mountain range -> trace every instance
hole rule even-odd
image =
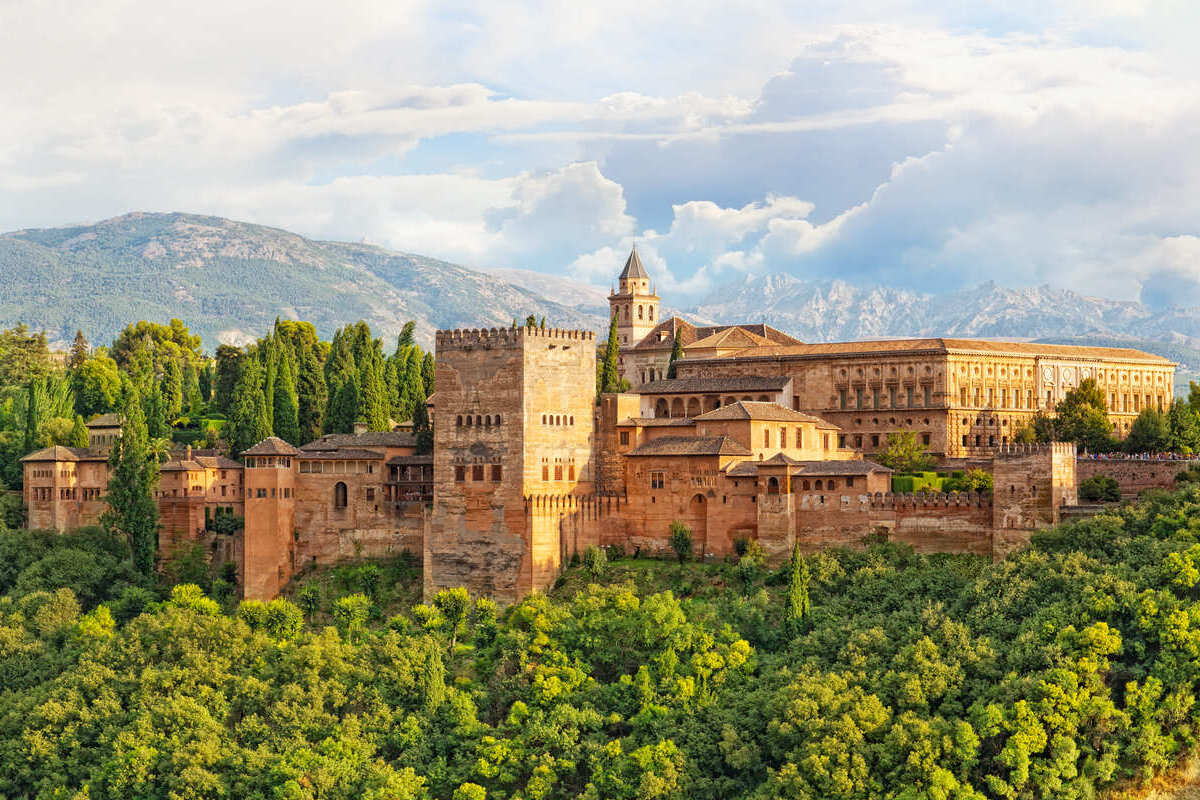
[[[416,320],[420,339],[428,345],[436,328],[504,326],[531,313],[557,327],[583,327],[603,334],[607,319],[607,291],[567,278],[518,269],[477,269],[370,245],[311,240],[285,230],[215,217],[178,213],[134,213],[90,225],[0,233],[0,326],[23,323],[49,332],[52,342],[67,344],[79,327],[92,342],[107,343],[129,321],[181,319],[212,348],[218,341],[239,342],[263,334],[276,317],[311,320],[326,337],[338,326],[364,318],[383,337],[395,336],[407,319]],[[841,280],[805,281],[785,274],[767,274],[724,286],[697,304],[680,308],[663,307],[662,313],[681,313],[701,323],[764,322],[806,341],[925,336],[985,337],[1138,347],[1181,362],[1180,387],[1200,368],[1200,309],[1180,309],[1160,312],[1134,301],[1108,300],[1048,286],[1013,289],[990,283],[951,293],[921,293],[882,286],[856,286]]]

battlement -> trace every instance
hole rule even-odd
[[[542,328],[521,326],[515,328],[511,327],[497,328],[439,330],[435,332],[435,342],[437,351],[454,350],[471,350],[477,348],[520,348],[526,340],[555,340],[589,342],[594,342],[596,337],[594,332],[575,329]]]
[[[597,518],[620,512],[625,500],[621,495],[568,495],[539,494],[523,496],[526,513],[540,515],[554,513],[569,514],[581,512],[585,518]]]
[[[1048,443],[1013,443],[1003,444],[998,447],[995,455],[996,459],[1017,458],[1039,455],[1057,455],[1063,457],[1075,458],[1077,449],[1075,443],[1069,442],[1052,442]]]
[[[798,511],[832,511],[863,512],[886,511],[911,512],[918,509],[991,508],[993,503],[991,492],[955,492],[879,493],[848,496],[805,494],[798,496]]]

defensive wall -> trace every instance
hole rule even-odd
[[[1192,460],[1161,458],[1098,458],[1082,457],[1077,459],[1076,466],[1077,475],[1080,482],[1098,475],[1113,477],[1117,482],[1124,500],[1135,499],[1145,492],[1151,490],[1173,488],[1176,474],[1194,465],[1200,464],[1200,460]]]

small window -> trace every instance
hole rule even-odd
[[[494,464],[491,467],[491,480],[494,482],[500,482],[502,479],[502,465]]]
[[[846,484],[847,488],[853,488],[855,479],[852,475],[846,478]]]
[[[461,483],[465,481],[465,466],[455,466],[455,481]]]
[[[472,466],[472,481],[481,482],[484,480],[484,466],[481,464],[477,464]]]
[[[629,431],[621,431],[619,434],[619,443],[624,446],[629,444]]]
[[[367,501],[373,501],[375,498],[375,488],[367,488],[365,493]]]
[[[344,509],[347,505],[347,488],[345,483],[340,481],[334,485],[334,505],[335,509]]]
[[[568,466],[568,481],[575,481],[575,466],[572,464]]]
[[[554,481],[561,481],[563,478],[563,470],[561,464],[556,464],[554,468]]]
[[[542,481],[549,481],[549,466],[544,464],[542,467]]]
[[[665,473],[661,472],[650,472],[650,484],[652,489],[662,489],[665,485]]]

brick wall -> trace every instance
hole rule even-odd
[[[1098,474],[1114,478],[1118,483],[1123,499],[1135,499],[1145,491],[1156,489],[1170,489],[1174,487],[1175,474],[1199,462],[1191,461],[1160,459],[1146,460],[1109,460],[1085,458],[1079,458],[1076,463],[1077,478],[1081,482]]]

